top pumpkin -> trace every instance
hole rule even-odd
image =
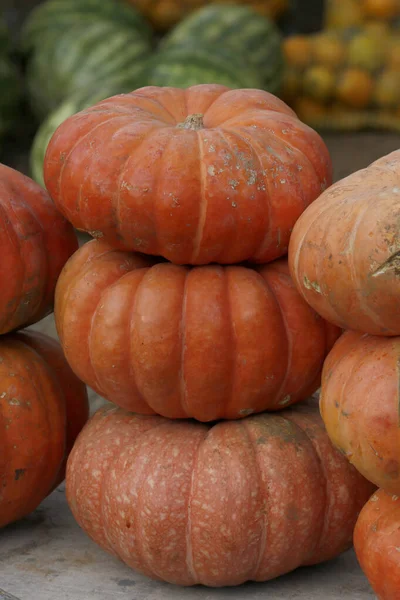
[[[177,264],[234,263],[249,260],[259,263],[268,262],[286,253],[292,228],[303,211],[331,183],[332,169],[328,150],[318,134],[300,121],[287,105],[269,93],[254,89],[234,90],[218,85],[200,85],[185,89],[148,87],[104,100],[64,121],[54,134],[47,149],[44,166],[45,183],[57,207],[75,227],[102,238],[115,248],[162,256]]]

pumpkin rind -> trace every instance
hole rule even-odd
[[[88,419],[89,410],[86,386],[75,377],[68,365],[57,341],[41,333],[28,331],[2,337],[0,343],[0,528],[23,517],[36,508],[39,504],[64,478],[67,457],[79,432]]]
[[[379,600],[400,600],[400,497],[390,494],[381,489],[373,495],[363,508],[357,521],[354,533],[354,546],[359,563]]]
[[[364,476],[377,485],[393,493],[400,493],[400,448],[399,425],[400,387],[400,337],[388,338],[363,334],[359,332],[346,332],[338,341],[326,359],[323,370],[320,402],[322,415],[329,435],[334,444],[340,448],[350,461]]]
[[[238,422],[222,422],[211,427],[191,421],[174,422],[155,416],[139,416],[110,406],[99,410],[81,433],[68,461],[66,491],[70,507],[78,523],[95,542],[133,568],[153,578],[181,585],[234,586],[249,580],[266,581],[297,568],[331,559],[351,546],[353,529],[359,511],[374,489],[332,446],[320,420],[316,403],[305,403],[292,410],[254,416]]]
[[[36,322],[52,311],[56,282],[62,268],[67,260],[78,247],[78,241],[72,227],[55,208],[47,192],[29,178],[15,170],[0,164],[0,251],[1,255],[0,280],[2,291],[0,301],[0,335]]]
[[[48,145],[44,168],[46,186],[58,208],[77,227],[105,240],[115,247],[164,257],[177,264],[233,263],[248,259],[261,263],[283,256],[287,251],[291,229],[301,213],[331,182],[331,163],[327,149],[318,134],[300,122],[284,103],[269,93],[258,90],[233,90],[217,85],[200,85],[186,89],[147,87],[103,101],[67,119],[57,130]],[[193,115],[202,115],[196,130],[189,124]]]
[[[289,263],[293,279],[302,296],[322,317],[343,328],[360,331],[375,335],[393,336],[400,335],[400,314],[398,302],[400,296],[399,257],[399,240],[398,235],[400,212],[400,151],[395,151],[373,163],[365,169],[356,172],[331,186],[302,214],[294,228],[289,247]]]
[[[240,418],[251,413],[282,408],[305,398],[318,388],[323,361],[341,331],[326,323],[303,301],[294,288],[284,259],[256,270],[240,266],[221,267],[216,265],[191,269],[166,263],[151,264],[149,258],[111,249],[105,242],[91,241],[81,248],[66,265],[57,284],[55,312],[57,329],[68,361],[78,376],[105,398],[129,410],[146,414],[158,413],[171,418],[193,417],[204,422],[222,418]]]

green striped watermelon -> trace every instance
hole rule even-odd
[[[222,50],[218,52],[204,49],[194,50],[190,48],[177,48],[155,54],[148,64],[145,85],[160,86],[158,87],[168,86],[182,88],[205,83],[214,83],[224,85],[231,88],[262,88],[262,80],[256,70],[239,56],[233,60],[229,52]]]
[[[94,21],[97,22],[104,21],[135,31],[143,37],[147,37],[151,41],[153,33],[149,23],[145,20],[140,12],[122,0],[48,0],[38,6],[31,12],[22,29],[20,37],[20,47],[25,52],[30,52],[35,48],[42,45],[46,37],[56,32],[57,36],[64,28],[72,28],[82,25],[86,26]]]
[[[118,75],[112,77],[103,85],[94,91],[85,89],[78,92],[67,99],[43,121],[36,133],[31,149],[30,156],[30,169],[32,178],[44,187],[43,170],[43,166],[46,149],[51,138],[55,131],[62,122],[74,114],[83,110],[109,97],[124,93],[128,93],[141,86],[144,78],[144,74],[138,71],[137,75],[133,76],[128,72],[124,72]]]
[[[233,65],[239,57],[245,60],[257,70],[262,81],[262,87],[273,93],[277,93],[281,84],[283,73],[283,63],[282,36],[276,24],[247,6],[233,5],[210,5],[194,12],[174,28],[164,39],[161,43],[161,50],[166,51],[179,48],[185,48],[194,51],[213,48],[216,54],[221,50],[230,52]]]

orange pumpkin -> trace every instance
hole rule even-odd
[[[371,336],[357,332],[346,332],[335,345],[324,364],[320,399],[322,416],[331,439],[344,453],[350,461],[364,476],[377,485],[391,492],[400,494],[400,447],[399,424],[400,386],[400,337],[387,338],[379,336]]]
[[[357,521],[354,533],[354,545],[359,562],[379,600],[400,600],[400,498],[379,489],[370,499],[363,508]]]
[[[1,288],[0,303],[0,335],[33,323],[50,313],[53,307],[55,285],[59,274],[66,261],[78,247],[78,242],[72,227],[57,211],[47,192],[29,178],[15,170],[0,164],[0,284]]]
[[[67,363],[58,342],[42,333],[25,331],[0,338],[0,528],[25,516],[35,509],[40,503],[64,478],[67,457],[78,434],[87,420],[89,412],[88,399],[85,385],[75,377]]]
[[[72,224],[117,248],[162,256],[177,264],[237,263],[248,259],[260,263],[270,261],[287,253],[290,232],[300,214],[332,181],[331,162],[326,146],[317,133],[299,121],[293,111],[279,99],[266,92],[258,90],[231,90],[221,85],[200,85],[185,89],[149,87],[107,99],[67,119],[54,134],[48,146],[44,166],[44,179],[55,204]]]
[[[293,279],[301,295],[321,316],[340,327],[380,335],[393,336],[400,335],[400,312],[399,308],[400,286],[400,261],[399,230],[400,208],[400,149],[378,160],[365,169],[358,171],[330,187],[303,214],[294,227],[289,250],[289,263]]]
[[[331,444],[319,416],[317,403],[310,402],[276,414],[264,414],[209,426],[191,421],[172,421],[156,416],[140,416],[112,407],[100,409],[81,433],[68,461],[66,490],[68,502],[78,523],[95,542],[133,568],[153,578],[187,586],[199,583],[213,587],[238,585],[247,580],[264,581],[277,577],[302,565],[310,565],[331,559],[351,546],[353,530],[359,511],[375,488],[360,475]]]
[[[163,262],[152,265],[148,258],[112,249],[105,242],[93,241],[84,246],[70,259],[60,277],[56,292],[55,315],[57,328],[66,357],[76,374],[102,396],[126,409],[145,414],[157,413],[170,418],[193,417],[203,422],[224,418],[236,419],[255,412],[278,409],[303,399],[318,388],[323,361],[341,330],[324,322],[299,296],[290,278],[286,260],[281,260],[256,270],[240,266],[212,266],[189,268]]]

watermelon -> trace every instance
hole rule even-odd
[[[38,183],[44,187],[43,170],[43,164],[47,146],[52,136],[58,127],[62,122],[74,114],[83,110],[105,99],[118,94],[128,93],[140,87],[144,79],[144,74],[142,70],[133,75],[128,71],[112,77],[103,85],[94,91],[86,89],[81,90],[65,100],[45,119],[36,132],[31,148],[30,155],[30,169],[32,178]]]
[[[196,11],[180,23],[167,35],[161,43],[161,51],[168,51],[175,49],[184,49],[195,51],[202,49],[212,49],[216,55],[221,51],[230,52],[232,65],[239,59],[245,60],[257,71],[262,79],[262,87],[272,93],[277,93],[281,84],[284,64],[281,34],[276,24],[267,18],[260,15],[252,8],[246,6],[223,4],[225,5],[210,5]]]
[[[258,89],[262,87],[262,80],[256,70],[240,57],[233,58],[229,52],[223,51],[216,53],[211,50],[201,49],[196,50],[189,48],[177,48],[167,51],[161,51],[155,54],[147,64],[146,70],[147,74],[144,84],[161,87],[166,86],[182,88],[205,83],[212,83],[224,85],[231,88],[254,88]]]

